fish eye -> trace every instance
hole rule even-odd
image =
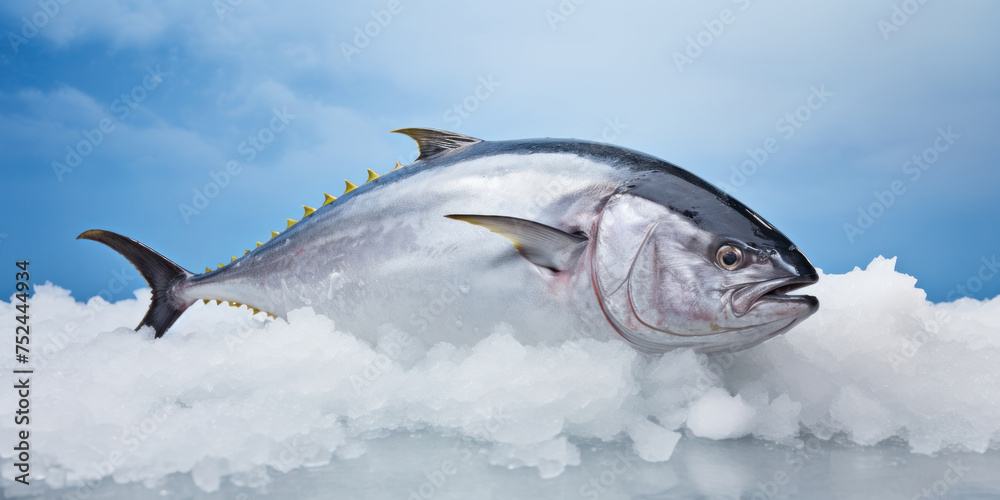
[[[724,269],[730,271],[739,268],[743,261],[743,255],[740,249],[731,245],[724,245],[718,250],[716,258],[719,265]]]

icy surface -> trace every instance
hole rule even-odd
[[[156,485],[173,472],[187,473],[203,491],[217,491],[227,481],[239,486],[267,477],[268,469],[283,472],[366,456],[372,441],[396,432],[426,428],[477,445],[454,450],[455,460],[421,464],[428,478],[448,477],[455,466],[485,448],[491,466],[525,468],[546,479],[581,464],[581,443],[615,439],[634,450],[630,459],[654,463],[668,461],[683,432],[716,440],[748,435],[785,444],[801,442],[804,430],[824,440],[836,434],[866,447],[894,437],[913,453],[928,454],[946,449],[979,452],[998,447],[1000,435],[1000,300],[963,300],[942,304],[929,303],[913,278],[893,271],[894,259],[877,258],[864,270],[825,276],[808,291],[820,297],[821,311],[787,334],[744,352],[707,356],[681,350],[660,356],[641,355],[622,342],[578,340],[550,346],[524,346],[509,327],[495,324],[492,336],[474,346],[427,345],[405,332],[384,328],[373,346],[337,329],[333,321],[304,308],[291,314],[289,322],[264,320],[235,309],[197,304],[162,340],[130,329],[146,311],[149,290],[137,291],[135,300],[74,302],[67,291],[52,285],[37,285],[32,301],[32,477],[54,488],[82,485],[110,475],[116,481]],[[15,474],[11,456],[15,401],[11,391],[1,391],[0,424],[3,483],[9,485]],[[16,312],[9,302],[0,302],[0,324],[13,324]],[[14,360],[4,355],[0,368],[9,374]]]

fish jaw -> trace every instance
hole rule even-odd
[[[814,272],[806,275],[785,277],[748,284],[734,291],[729,297],[730,306],[735,316],[743,316],[757,307],[766,307],[771,306],[796,309],[796,316],[802,315],[807,316],[817,312],[820,303],[816,297],[808,295],[788,295],[788,292],[816,283],[819,276]],[[785,315],[793,315],[786,311]]]

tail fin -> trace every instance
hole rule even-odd
[[[153,326],[156,338],[161,337],[166,331],[193,302],[186,302],[176,295],[176,285],[185,281],[193,274],[169,260],[140,242],[109,231],[99,230],[89,230],[80,234],[76,239],[88,239],[102,243],[119,253],[131,262],[142,275],[152,289],[152,304],[136,330],[144,326]]]

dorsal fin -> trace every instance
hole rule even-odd
[[[406,128],[390,131],[393,133],[399,133],[407,135],[417,142],[419,151],[419,155],[417,160],[429,159],[446,151],[481,142],[483,140],[456,133],[434,129],[412,128]]]

